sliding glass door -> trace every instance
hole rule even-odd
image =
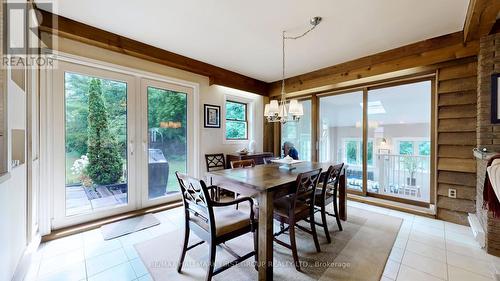
[[[368,148],[374,156],[374,161],[368,162],[369,174],[367,188],[368,193],[385,197],[429,203],[430,199],[430,166],[431,144],[430,134],[431,130],[431,80],[414,83],[368,90],[368,122],[373,125],[368,130],[368,138],[373,140],[375,145]]]
[[[320,106],[319,113],[319,162],[345,163],[348,166],[346,172],[348,189],[358,192],[363,192],[363,91],[352,92],[335,95],[320,97],[319,102]]]
[[[347,189],[354,193],[425,206],[431,202],[431,157],[433,153],[431,138],[431,117],[432,80],[422,81],[376,87],[368,87],[358,91],[320,95],[319,100],[318,148],[318,158],[319,162],[346,163]]]

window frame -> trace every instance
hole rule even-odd
[[[238,101],[236,101],[232,99],[227,99],[225,100],[224,109],[224,139],[228,141],[247,141],[249,138],[249,127],[248,114],[249,104],[244,102]],[[245,138],[228,138],[227,135],[227,121],[238,122],[246,123],[245,124]],[[240,120],[232,118],[228,118],[226,112],[227,114],[227,104],[228,102],[233,103],[244,105],[245,109],[245,120]]]

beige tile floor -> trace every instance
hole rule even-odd
[[[464,281],[492,281],[491,262],[500,262],[498,258],[488,255],[476,244],[469,228],[463,226],[354,202],[348,202],[348,206],[360,208],[402,218],[404,220],[388,261],[381,281],[430,281],[435,280]],[[52,280],[106,280],[136,280],[140,281],[152,280],[138,256],[133,245],[157,236],[181,226],[182,210],[179,208],[155,214],[162,223],[157,226],[116,239],[108,241],[103,240],[99,229],[94,230],[49,242],[41,245],[35,256],[25,280],[31,281]]]

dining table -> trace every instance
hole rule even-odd
[[[257,264],[259,280],[273,280],[273,201],[278,198],[291,194],[294,190],[296,185],[296,179],[298,174],[318,169],[322,169],[322,176],[326,173],[328,168],[335,163],[304,162],[294,164],[294,169],[290,170],[280,168],[279,164],[275,163],[250,167],[212,171],[207,173],[207,177],[212,180],[212,184],[235,193],[256,198],[259,210],[258,215],[258,259]],[[346,208],[346,184],[345,167],[341,173],[339,180],[338,196],[339,198],[339,218],[345,221],[347,217]]]

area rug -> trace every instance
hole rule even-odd
[[[332,239],[332,243],[328,245],[322,228],[318,228],[321,252],[317,254],[311,235],[297,229],[296,234],[299,258],[301,262],[302,272],[295,271],[291,251],[275,243],[274,248],[274,280],[370,280],[379,281],[383,273],[387,260],[397,236],[402,220],[398,218],[349,207],[348,212],[348,221],[343,222],[343,231],[337,231],[335,219],[329,216],[328,222]],[[182,273],[178,275],[176,268],[180,254],[184,229],[179,229],[135,245],[141,259],[155,281],[184,280],[204,280],[205,276],[208,257],[208,247],[204,244],[189,251],[186,256]],[[257,280],[257,273],[253,264],[254,258],[250,259],[217,275],[212,279],[217,281],[252,280]],[[248,234],[225,244],[239,254],[244,254],[252,250],[253,246],[252,235]],[[222,247],[217,247],[216,268],[221,265],[233,259]],[[192,233],[190,240],[190,246],[200,240]],[[288,235],[284,234],[279,237],[289,243]]]
[[[154,215],[150,214],[145,215],[131,218],[108,224],[101,226],[101,230],[104,240],[109,240],[115,238],[138,231],[144,229],[160,224],[160,222]]]

